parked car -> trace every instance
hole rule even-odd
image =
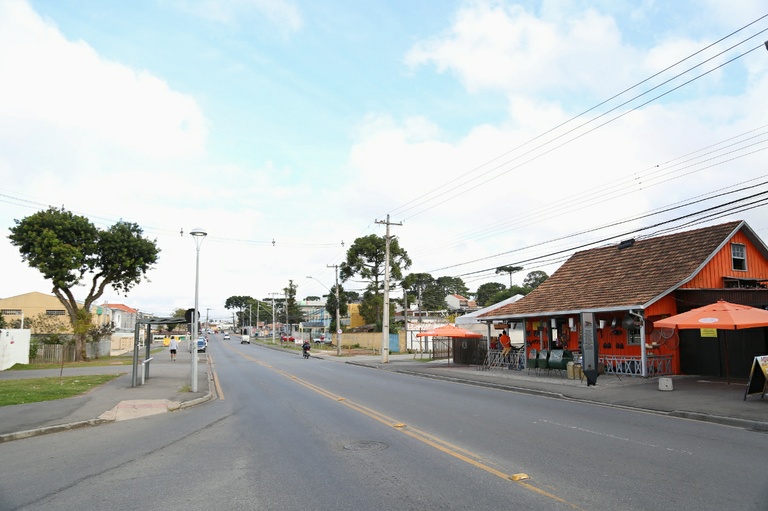
[[[294,342],[295,340],[294,336],[282,335],[281,340],[284,342]]]
[[[207,344],[207,340],[203,337],[198,337],[197,342],[197,351],[200,352],[206,352]]]
[[[313,338],[313,342],[316,344],[320,344],[324,341],[320,338]]]
[[[223,339],[226,340],[230,340],[230,336],[229,333],[224,333]]]

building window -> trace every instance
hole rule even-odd
[[[22,311],[18,309],[4,309],[0,311],[0,312],[3,316],[22,315]]]
[[[627,345],[640,345],[641,339],[641,331],[637,328],[627,329]]]
[[[66,311],[64,310],[46,310],[46,315],[66,315]]]
[[[745,245],[733,243],[731,244],[732,266],[733,270],[742,271],[746,271],[747,267],[746,262],[746,249]]]

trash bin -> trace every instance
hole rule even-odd
[[[567,378],[570,379],[575,379],[574,364],[575,366],[574,362],[570,361],[568,362],[567,363]]]

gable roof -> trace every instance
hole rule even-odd
[[[694,277],[739,229],[754,243],[755,247],[768,257],[768,249],[744,222],[735,221],[708,227],[608,246],[577,252],[536,289],[520,300],[480,315],[481,320],[571,313],[585,311],[626,310],[632,308],[644,308]]]
[[[118,310],[129,313],[134,314],[138,313],[138,310],[132,308],[123,304],[113,304],[107,303],[106,306],[107,307],[113,310]]]

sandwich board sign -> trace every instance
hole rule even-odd
[[[761,399],[763,398],[768,388],[768,356],[757,356],[754,359],[744,397],[744,401],[749,394],[761,393]]]

